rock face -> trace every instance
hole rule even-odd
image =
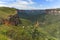
[[[14,14],[16,15],[10,15],[8,19],[10,24],[13,25],[17,26],[17,25],[21,24],[20,18],[19,18],[18,14]]]
[[[16,15],[11,15],[6,19],[2,19],[4,20],[0,23],[7,25],[12,25],[17,26],[22,23],[20,20],[19,16],[17,15],[19,14],[14,14]]]
[[[56,14],[54,15],[60,14],[60,9],[46,9],[46,11],[45,9],[46,13],[51,14]]]
[[[17,13],[21,15],[23,15],[20,13],[25,13],[27,16],[27,14],[30,15],[34,15],[46,13],[49,14],[56,14],[54,15],[60,14],[60,9],[58,8],[59,9],[55,8],[57,9],[51,9],[39,10],[17,10]]]

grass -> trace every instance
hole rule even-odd
[[[12,8],[4,7],[0,7],[0,17],[5,18],[6,18],[10,15],[12,15],[16,14],[16,9]]]

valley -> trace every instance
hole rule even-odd
[[[0,7],[0,37],[1,35],[0,40],[59,40],[60,38],[60,9],[53,9],[39,10],[21,10],[13,8],[4,7]],[[6,10],[5,11],[5,9],[6,9]]]

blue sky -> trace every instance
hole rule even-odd
[[[60,0],[0,0],[0,7],[4,6],[7,7],[12,7],[20,9],[45,9],[56,8],[60,8]]]

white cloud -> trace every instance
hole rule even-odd
[[[0,1],[0,7],[7,6],[3,3],[7,3],[5,2]]]
[[[0,1],[0,4],[5,3],[7,2],[4,2]]]
[[[28,2],[24,1],[17,1],[16,4],[20,4],[21,5],[26,4],[24,5],[29,4]]]
[[[51,2],[55,0],[46,0],[44,1],[48,1]]]
[[[0,3],[0,7],[4,7],[3,6],[7,7],[7,5],[1,4]]]
[[[35,3],[31,0],[25,1],[21,0],[17,0],[16,3],[19,4],[33,4]]]
[[[0,4],[0,6],[11,7],[12,7],[20,9],[26,9],[24,10],[29,9],[39,9],[39,6],[38,8],[34,6],[31,5],[37,4],[31,0],[23,1],[25,0],[16,0],[16,2],[12,2],[14,3],[8,5],[2,4]],[[42,6],[41,4],[40,6]]]
[[[14,3],[7,6],[12,7],[13,7],[21,9],[33,9],[35,8],[29,5],[34,5],[36,3],[31,0],[26,1],[20,0],[18,0]]]
[[[30,4],[33,4],[36,3],[31,0],[28,0]]]

